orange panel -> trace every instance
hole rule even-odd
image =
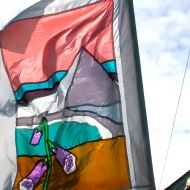
[[[65,189],[74,190],[116,190],[130,188],[131,184],[128,165],[127,156],[126,158],[125,137],[117,137],[117,138],[88,143],[75,148],[70,150],[77,158],[77,168],[72,174],[68,175],[65,173],[55,158],[53,156],[52,159],[53,165],[52,170],[52,174],[49,183],[48,189],[53,190],[67,190]],[[18,160],[18,164],[19,166],[17,178],[14,189],[19,189],[19,182],[23,180],[23,178],[29,174],[34,167],[36,162],[42,158],[32,157],[34,158],[24,157],[20,157]],[[37,185],[35,189],[38,190],[42,190],[45,177],[44,175]]]

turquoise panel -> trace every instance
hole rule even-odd
[[[63,71],[61,71],[56,73],[50,78],[49,79],[49,80],[42,82],[38,83],[22,84],[19,88],[15,93],[15,97],[17,101],[21,100],[24,94],[29,91],[41,90],[46,89],[53,88],[55,84],[56,83],[61,81],[67,74],[67,72]]]
[[[86,123],[70,122],[58,122],[53,124],[49,125],[49,139],[53,142],[57,143],[59,146],[65,149],[70,149],[84,143],[97,140],[102,139],[102,138],[97,128]],[[45,154],[44,136],[43,134],[39,144],[34,146],[30,144],[30,141],[33,134],[33,129],[16,129],[16,142],[17,156],[24,156],[22,155],[32,156],[36,155],[37,156],[44,156]]]
[[[107,73],[111,73],[109,72],[113,73],[116,73],[117,72],[116,69],[116,61],[114,60],[106,62],[102,64],[101,64],[104,69]]]

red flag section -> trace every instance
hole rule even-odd
[[[26,19],[14,22],[5,28],[1,34],[2,51],[5,65],[14,90],[16,92],[21,85],[27,83],[36,83],[46,81],[57,71],[67,71],[71,66],[79,51],[83,48],[87,50],[99,63],[114,59],[114,55],[112,35],[112,27],[113,1],[107,0],[98,3],[94,4],[55,14],[49,15]]]

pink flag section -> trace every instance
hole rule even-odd
[[[75,58],[81,49],[85,49],[100,63],[115,59],[113,47],[112,23],[113,13],[113,4],[112,0],[106,0],[92,4],[55,14],[47,15],[15,21],[4,29],[1,34],[2,52],[5,65],[7,71],[14,91],[18,89],[21,84],[28,83],[34,83],[46,81],[54,73],[58,71],[67,71],[71,66]]]
[[[145,106],[138,49],[132,0],[41,0],[24,11],[11,21],[0,33],[0,148],[1,152],[0,161],[0,189],[6,189],[33,188],[25,186],[33,185],[36,190],[43,189],[43,185],[49,189],[67,188],[73,190],[81,189],[110,190],[128,189],[135,190],[155,190]],[[74,164],[65,169],[63,164],[55,160],[57,156],[57,145],[76,156],[76,172]],[[33,183],[31,175],[43,158],[49,161],[47,171],[40,173],[41,181]],[[42,116],[47,120],[42,131],[34,132],[42,120]],[[118,81],[109,79],[110,74],[116,76]],[[75,163],[74,157],[70,160]],[[47,137],[46,141],[41,139]],[[50,171],[52,166],[52,176]]]

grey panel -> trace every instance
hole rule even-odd
[[[123,81],[124,94],[126,102],[126,110],[127,114],[125,118],[127,121],[128,126],[124,126],[126,131],[129,135],[130,147],[131,157],[133,164],[133,169],[134,175],[132,179],[133,189],[141,189],[154,190],[155,188],[152,166],[149,140],[144,99],[141,74],[139,57],[137,40],[135,28],[135,22],[134,17],[132,0],[121,0],[119,8],[119,29],[121,57],[122,70],[123,74],[122,83]]]
[[[114,121],[118,123],[122,123],[121,109],[121,105],[120,103],[116,103],[114,104],[113,104],[106,106],[101,107],[88,105],[74,107],[70,108],[70,110],[77,111],[83,111],[95,113],[101,116],[109,118]]]
[[[74,77],[73,82],[71,85],[66,98],[65,105],[66,107],[82,105],[88,104],[101,106],[114,103],[120,100],[120,98],[119,89],[117,84],[111,80],[107,73],[105,72],[97,61],[85,51],[83,51],[80,58],[78,67]]]
[[[91,117],[95,119],[111,132],[113,137],[121,136],[124,135],[123,126],[122,124],[118,124],[114,123],[107,118],[104,118],[93,113],[87,112],[80,112],[68,110],[65,110],[64,115],[65,117],[69,116],[67,117],[80,115],[82,116],[83,115]]]
[[[43,0],[36,3],[30,7],[25,10],[13,19],[10,23],[15,21],[18,20],[30,18],[46,15],[50,14],[54,14],[69,10],[70,9],[72,9],[80,7],[87,5],[91,3],[97,2],[100,0]]]

